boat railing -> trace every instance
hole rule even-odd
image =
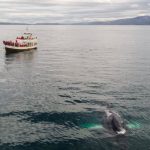
[[[37,42],[27,42],[21,43],[17,42],[17,39],[15,42],[11,41],[3,41],[4,45],[9,46],[22,47],[28,47],[37,45]]]

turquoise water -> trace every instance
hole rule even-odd
[[[0,145],[0,150],[93,150],[146,150],[150,149],[150,116],[150,91],[150,43],[149,39],[150,31],[150,26],[29,26],[29,29],[38,36],[39,45],[38,50],[7,55],[5,54],[2,43],[0,53]],[[126,136],[118,136],[103,127],[103,120],[104,110],[109,107],[120,114],[128,128]],[[27,28],[24,26],[1,26],[0,30],[1,32],[0,41],[6,40],[15,37]],[[93,125],[96,129],[91,130]]]

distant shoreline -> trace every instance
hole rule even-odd
[[[150,25],[144,24],[140,25],[136,24],[131,24],[125,25],[127,24],[120,24],[122,25],[118,24],[109,25],[105,24],[107,25],[103,24],[105,25],[91,24],[0,24],[0,26],[9,25],[7,26],[15,25],[19,25],[17,26],[22,25],[23,26],[24,25],[31,26],[29,25],[38,26],[38,25],[45,26],[54,26],[52,25],[60,26],[64,25],[69,26],[150,26]]]
[[[113,25],[135,25],[142,26],[140,25],[145,26],[143,25],[149,26],[150,24],[150,16],[139,16],[137,17],[131,18],[121,19],[109,21],[101,21],[85,22],[69,23],[46,23],[48,22],[42,23],[18,23],[20,22],[16,23],[4,22],[0,22],[0,25],[108,25],[106,26]]]

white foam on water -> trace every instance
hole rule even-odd
[[[117,131],[117,134],[122,135],[123,135],[127,132],[126,131],[123,127],[121,130],[122,131]]]
[[[104,127],[101,125],[94,125],[90,127],[88,128],[90,129],[102,129]]]

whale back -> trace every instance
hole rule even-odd
[[[123,122],[119,114],[115,112],[109,110],[105,110],[106,119],[105,123],[106,121],[107,128],[111,129],[115,132],[117,132],[121,131],[123,127],[121,126],[123,126]]]
[[[122,127],[121,121],[120,120],[118,116],[114,114],[113,113],[112,123],[111,121],[112,128],[115,132],[120,131]]]

